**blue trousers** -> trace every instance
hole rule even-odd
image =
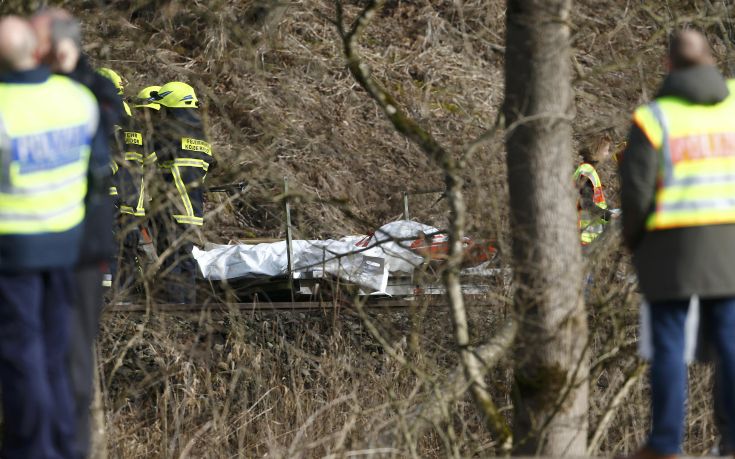
[[[656,302],[651,303],[651,322],[653,342],[653,359],[651,363],[650,377],[652,396],[652,428],[648,443],[648,447],[661,454],[678,454],[683,440],[687,386],[687,370],[684,360],[685,344],[684,331],[689,302],[688,300]],[[723,386],[729,388],[722,393],[723,410],[729,421],[735,419],[735,367],[735,298],[700,299],[700,314],[706,326],[699,331],[714,344],[719,356],[719,369]],[[728,421],[730,438],[735,438],[735,423]]]
[[[12,274],[0,273],[0,381],[4,422],[1,458],[24,459],[71,458],[74,439],[74,405],[68,379],[66,355],[69,332],[70,293],[73,284],[70,270],[58,269],[49,271]]]

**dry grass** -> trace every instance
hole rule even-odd
[[[130,317],[109,317],[104,321],[101,347],[108,431],[111,457],[178,457],[188,449],[194,457],[320,457],[369,447],[379,439],[379,427],[429,395],[432,381],[422,380],[387,356],[383,348],[368,334],[358,319],[344,317],[337,319],[319,314],[280,315],[183,318],[171,316],[155,317],[146,322]],[[445,313],[441,311],[421,326],[420,350],[409,350],[401,330],[407,333],[411,324],[406,314],[378,315],[373,317],[400,354],[411,353],[417,366],[438,378],[454,365]],[[455,409],[468,417],[468,421],[456,420],[463,430],[480,437],[471,407],[462,402]],[[444,449],[436,434],[409,446],[426,455]],[[401,445],[391,445],[398,451],[409,451]],[[390,424],[386,428],[401,428]]]
[[[224,196],[211,194],[203,237],[215,243],[246,236],[285,236],[279,196],[285,176],[295,189],[296,237],[319,238],[366,232],[402,215],[402,191],[440,187],[442,174],[412,145],[392,131],[375,106],[355,85],[347,71],[330,21],[334,6],[327,0],[262,1],[252,0],[118,0],[108,1],[58,1],[83,19],[87,50],[97,63],[117,69],[128,80],[130,96],[146,85],[173,80],[189,81],[199,90],[219,167],[207,177],[210,185],[247,180],[254,186],[244,198],[228,204]],[[100,351],[110,457],[343,457],[378,446],[382,428],[406,432],[405,415],[413,405],[432,396],[435,384],[457,364],[446,313],[431,311],[420,318],[412,313],[374,317],[391,343],[411,357],[414,368],[397,365],[358,319],[315,314],[251,316],[232,314],[221,317],[108,316],[103,320]],[[503,97],[504,2],[491,0],[390,0],[364,35],[361,52],[375,74],[419,122],[454,153],[493,125]],[[624,2],[617,0],[575,1],[573,25],[576,103],[575,142],[581,146],[604,129],[612,132],[616,142],[624,140],[630,110],[653,95],[663,73],[661,30],[674,23],[703,25],[721,58],[732,55],[731,24],[732,8],[719,1]],[[593,428],[638,361],[634,358],[638,296],[628,280],[632,270],[613,233],[591,269],[594,281],[588,296],[592,356],[590,421]],[[497,238],[507,250],[507,195],[502,137],[488,142],[470,161],[466,174],[470,235]],[[489,456],[496,450],[467,399],[449,407],[449,422],[438,422],[433,432],[373,451],[383,456]],[[634,385],[593,453],[603,455],[632,450],[643,442],[648,424],[648,396],[645,378]],[[711,380],[708,368],[693,368],[686,450],[693,455],[708,451],[714,440],[707,391]],[[501,294],[482,309],[472,309],[474,338],[479,343],[493,332],[506,307]],[[411,199],[412,218],[428,224],[445,227],[446,205],[430,195]],[[504,361],[488,376],[498,407],[510,414],[511,365]],[[35,2],[0,1],[0,13],[32,11]],[[613,167],[601,171],[611,202],[617,202]],[[346,12],[353,15],[362,2],[349,0]],[[418,370],[436,378],[428,381],[417,376]]]
[[[329,1],[306,0],[285,3],[233,2],[139,2],[131,6],[115,1],[90,32],[90,52],[107,65],[120,68],[134,88],[168,79],[190,79],[206,97],[212,138],[222,167],[210,174],[211,183],[249,180],[255,189],[240,202],[222,205],[222,196],[211,196],[211,207],[223,210],[209,219],[204,233],[209,240],[222,240],[221,225],[241,227],[241,235],[284,236],[281,208],[274,198],[281,193],[282,177],[287,176],[299,195],[295,203],[298,237],[325,237],[366,231],[401,215],[401,191],[438,187],[442,174],[414,147],[392,131],[374,105],[355,86],[345,68],[336,34],[327,19],[334,13]],[[356,319],[315,316],[240,317],[185,319],[154,317],[142,323],[119,317],[106,319],[102,345],[111,452],[122,457],[157,456],[230,457],[264,455],[280,457],[342,456],[379,445],[381,427],[407,432],[402,420],[411,406],[432,395],[432,382],[417,377],[417,372],[435,375],[438,381],[456,365],[446,315],[432,313],[423,320],[403,315],[380,317],[383,331],[401,352],[412,352],[413,369],[398,366]],[[504,13],[502,2],[471,0],[462,2],[393,0],[365,33],[361,52],[375,74],[417,120],[454,153],[492,125],[502,102]],[[721,56],[732,48],[709,9],[685,1],[657,7],[608,0],[600,2],[578,2],[574,17],[576,111],[575,140],[580,146],[605,129],[622,142],[632,108],[651,97],[663,73],[661,54],[664,26],[689,15],[709,31]],[[592,361],[590,418],[593,431],[630,373],[640,364],[634,356],[638,297],[629,281],[631,269],[613,234],[591,270],[595,281],[589,292]],[[477,153],[466,172],[470,235],[498,237],[504,247],[507,234],[507,196],[502,138],[495,138]],[[450,406],[449,420],[422,438],[409,438],[382,451],[387,456],[486,456],[495,450],[467,399]],[[643,442],[649,421],[647,386],[643,377],[635,383],[607,427],[595,455],[631,451]],[[713,444],[713,433],[707,393],[709,370],[695,367],[686,451],[703,454]],[[426,223],[445,226],[446,204],[429,195],[412,199],[412,217]],[[483,309],[473,310],[476,341],[491,334],[505,307],[500,296]],[[494,370],[490,379],[498,405],[509,414],[512,375],[506,362]],[[617,201],[613,167],[601,171],[612,203]],[[347,14],[355,14],[359,1],[348,4]],[[99,10],[80,14],[100,19]]]

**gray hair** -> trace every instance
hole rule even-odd
[[[78,48],[81,49],[81,26],[78,20],[72,17],[53,17],[51,24],[51,42],[54,47],[60,42],[65,39],[71,39]]]

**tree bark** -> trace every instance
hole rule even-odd
[[[587,325],[582,292],[582,263],[572,177],[573,168],[570,121],[573,117],[569,34],[571,0],[507,0],[505,72],[506,87],[504,108],[507,130],[506,144],[513,241],[514,279],[516,288],[514,301],[519,323],[518,339],[515,351],[514,426],[514,452],[521,455],[582,456],[586,454],[588,396]]]

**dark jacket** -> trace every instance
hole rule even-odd
[[[641,129],[634,124],[629,135],[628,144],[620,164],[621,194],[621,204],[623,217],[623,235],[625,243],[632,252],[642,291],[648,301],[684,299],[696,294],[704,298],[708,298],[735,295],[735,224],[716,225],[649,231],[645,230],[645,223],[654,206],[659,156]],[[701,66],[672,72],[668,75],[656,97],[674,96],[699,104],[714,104],[722,101],[729,95],[725,80],[715,67]]]
[[[161,108],[162,114],[154,133],[154,146],[158,163],[163,169],[177,159],[193,159],[202,160],[208,164],[210,170],[216,163],[212,155],[197,151],[183,148],[182,139],[189,139],[197,141],[205,141],[203,124],[197,110],[186,108]],[[193,167],[180,167],[179,171],[193,209],[194,216],[203,218],[203,181],[206,173],[204,169]],[[160,196],[177,196],[179,192],[170,173],[164,173],[161,182],[162,188],[155,191]],[[175,214],[182,213],[182,209],[170,210]],[[169,198],[169,208],[171,203]]]
[[[88,193],[85,201],[86,211],[84,226],[84,235],[78,265],[87,265],[110,261],[114,253],[113,227],[114,207],[109,192],[111,171],[110,166],[110,141],[114,133],[114,125],[119,123],[124,111],[121,98],[117,93],[117,89],[111,81],[98,73],[90,66],[86,57],[82,56],[73,72],[68,76],[88,88],[97,99],[100,111],[100,121],[97,132],[94,137],[88,175]]]

